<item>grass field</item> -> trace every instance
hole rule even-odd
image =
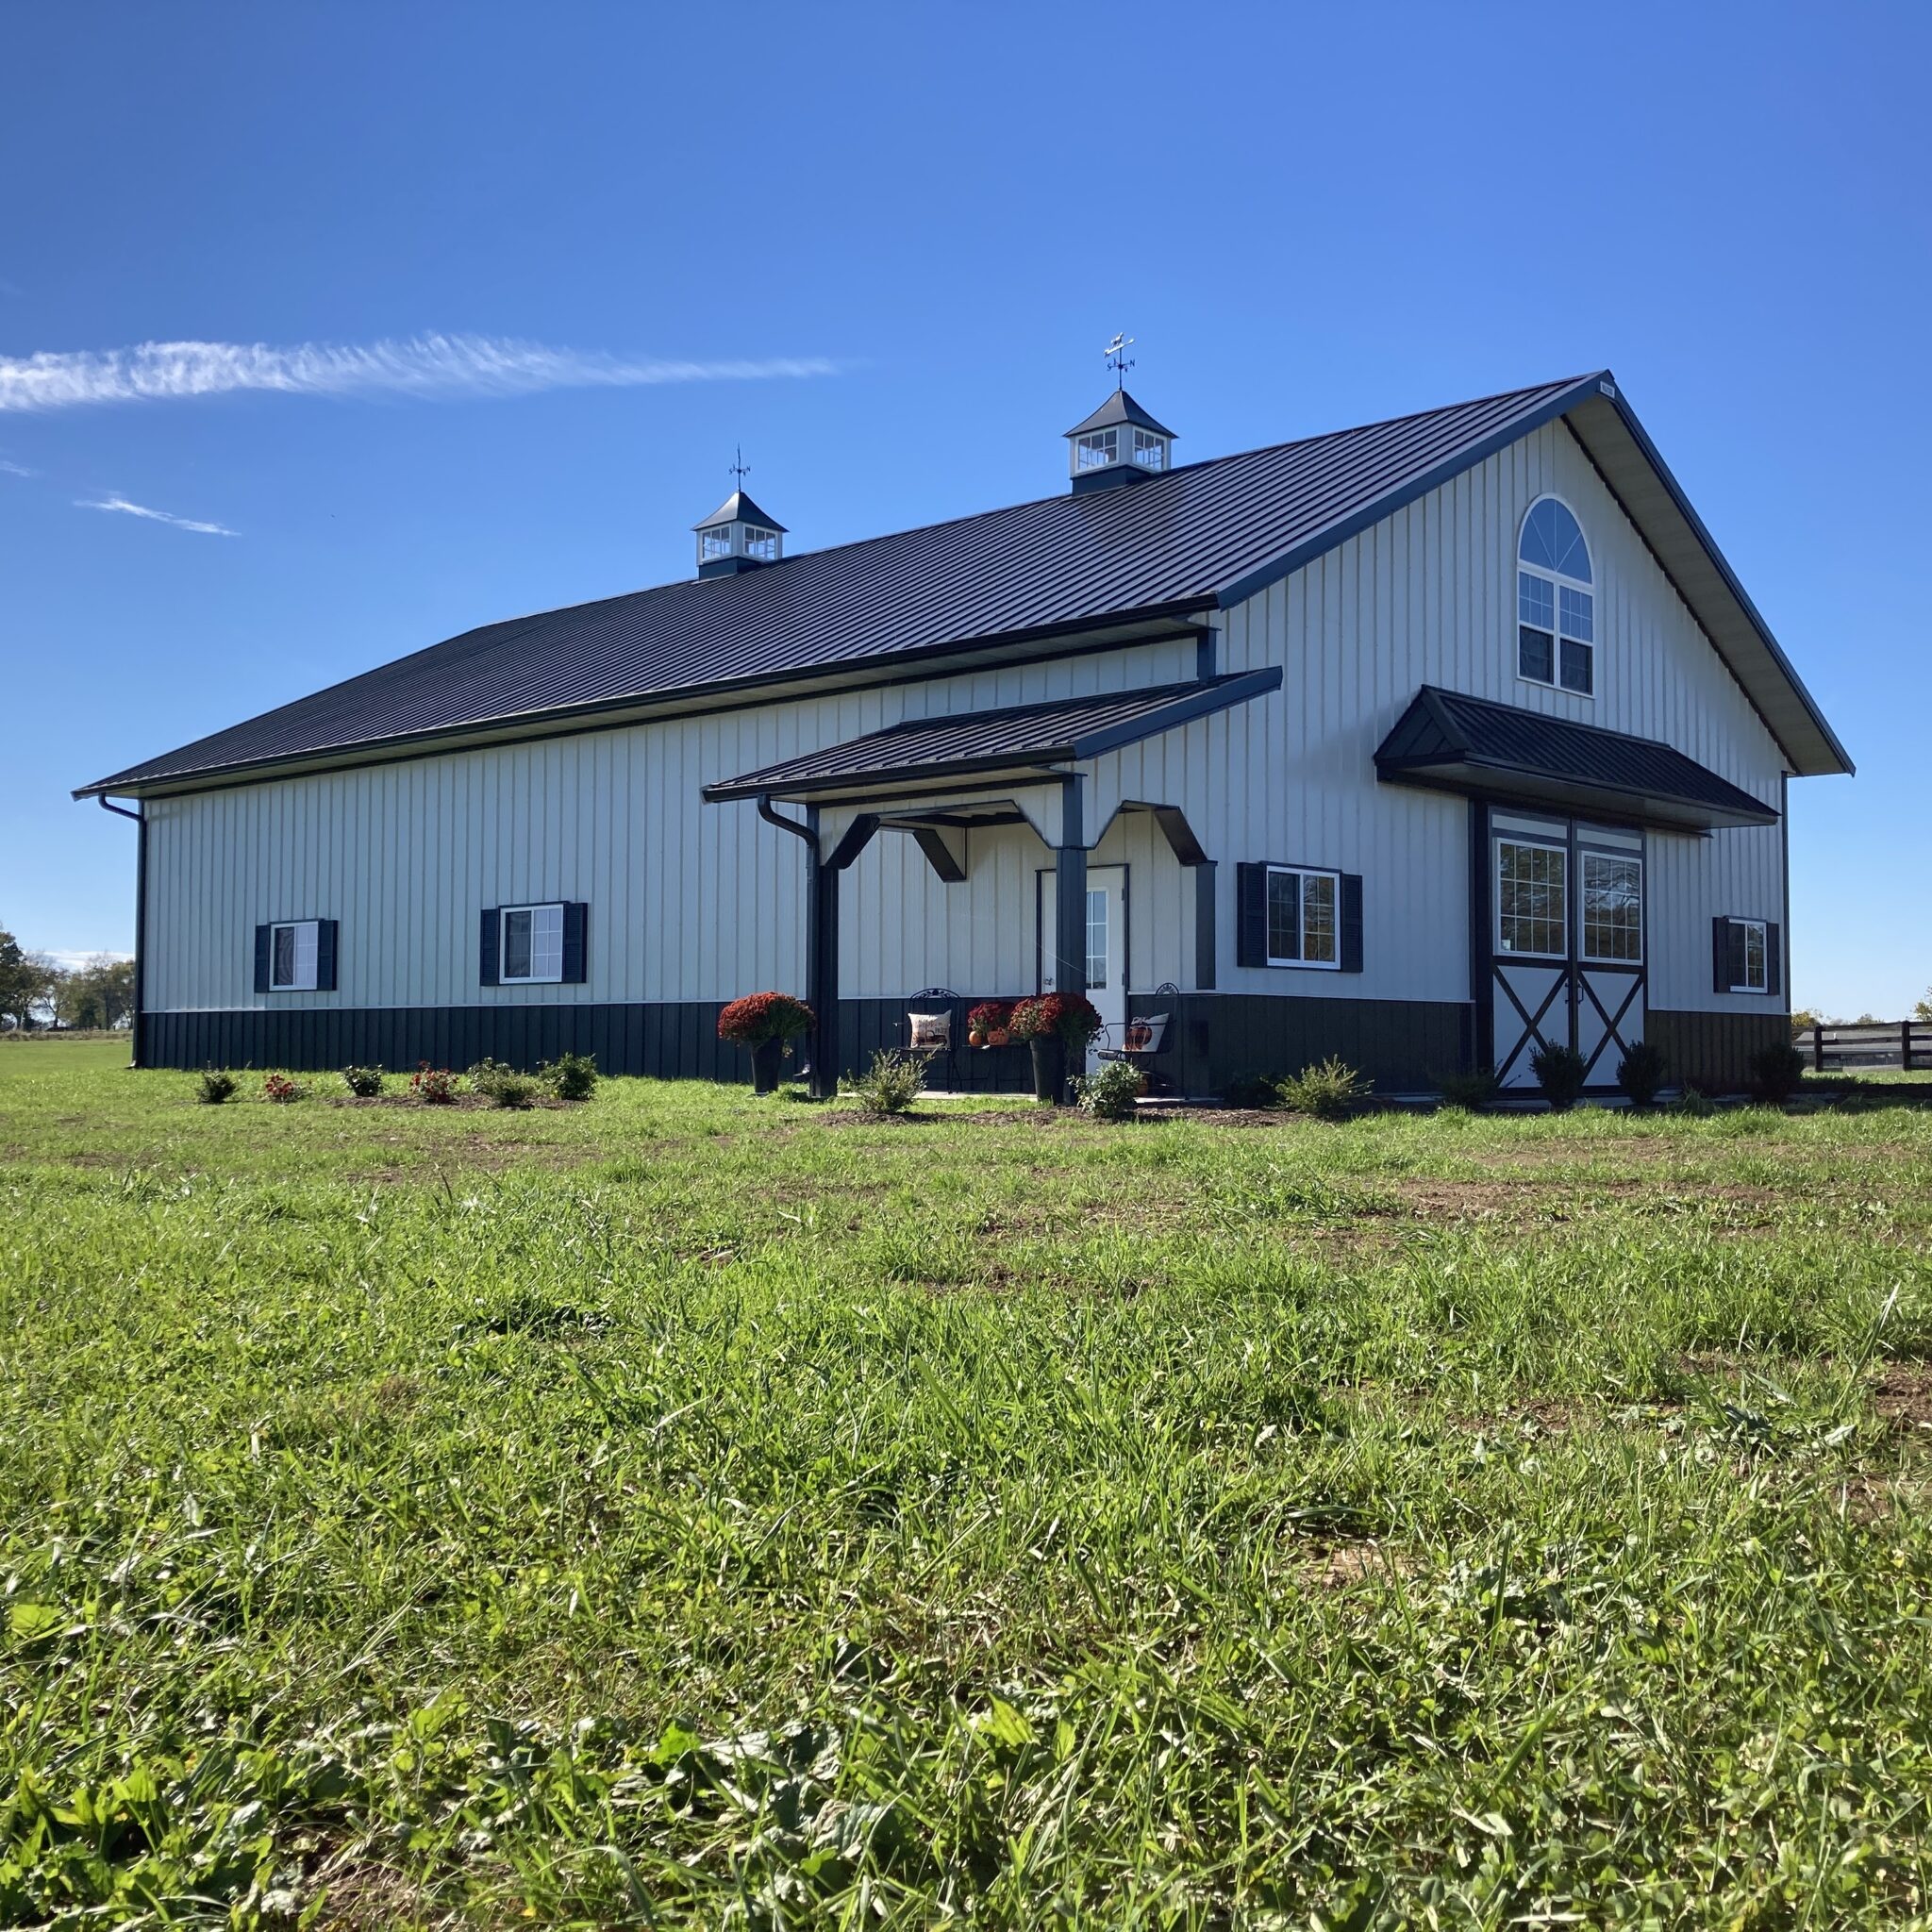
[[[1094,1124],[984,1108],[898,1125],[726,1090],[618,1081],[584,1108],[517,1114],[331,1104],[194,1106],[188,1075],[125,1073],[114,1042],[0,1051],[0,1518],[7,1607],[0,1918],[8,1924],[891,1926],[1887,1925],[1926,1923],[1932,1872],[1932,1114],[1875,1097],[1814,1114]]]

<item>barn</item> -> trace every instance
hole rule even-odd
[[[975,1001],[1084,985],[1117,1045],[1132,1024],[1157,1077],[1186,1096],[1337,1053],[1394,1092],[1476,1066],[1525,1087],[1538,1043],[1574,1044],[1600,1088],[1636,1040],[1658,1043],[1675,1077],[1725,1087],[1788,1025],[1788,781],[1853,770],[1844,750],[1607,370],[1287,443],[1177,465],[1174,434],[1121,387],[1067,434],[1068,489],[1053,497],[832,548],[787,552],[785,526],[740,491],[699,525],[689,580],[477,628],[80,789],[139,823],[137,1062],[148,1066],[518,1063],[585,1050],[608,1073],[742,1079],[744,1057],[715,1037],[722,1004],[767,986],[803,993],[819,1017],[808,1058],[819,1091],[881,1046],[936,1041],[935,1081],[963,1089],[1024,1085],[1015,1052],[964,1046],[964,1014]]]

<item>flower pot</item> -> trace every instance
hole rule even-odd
[[[757,1042],[751,1050],[754,1088],[757,1094],[770,1094],[778,1088],[785,1043],[782,1038],[774,1037]]]
[[[1032,1060],[1035,1096],[1038,1103],[1058,1106],[1062,1100],[1066,1075],[1066,1055],[1064,1042],[1056,1035],[1035,1037],[1029,1043]]]

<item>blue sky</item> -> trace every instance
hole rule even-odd
[[[31,944],[79,951],[130,944],[133,828],[67,796],[72,786],[479,622],[677,577],[741,440],[754,490],[808,548],[1055,491],[1064,474],[1059,432],[1103,392],[1099,344],[1120,326],[1139,338],[1134,385],[1198,458],[1608,364],[1861,767],[1793,786],[1794,993],[1838,1011],[1898,1015],[1932,978],[1932,898],[1926,894],[1927,261],[1932,261],[1932,143],[1922,94],[1932,25],[1924,8],[819,7],[135,7],[13,9],[0,81],[0,371],[39,354],[38,408],[0,408],[0,921]],[[339,347],[347,358],[272,358],[280,391],[235,389],[237,358],[114,359],[153,341]],[[164,379],[206,393],[101,401]]]

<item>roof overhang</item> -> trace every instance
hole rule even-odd
[[[1081,762],[1280,689],[1282,674],[1279,666],[1188,684],[1105,693],[974,714],[937,714],[914,719],[702,789],[706,802],[721,803],[759,798],[801,803],[847,804],[1014,788],[1057,781]]]
[[[1778,811],[1666,744],[1424,686],[1374,754],[1378,776],[1384,780],[1675,831],[1708,831],[1730,827],[1776,825]]]

